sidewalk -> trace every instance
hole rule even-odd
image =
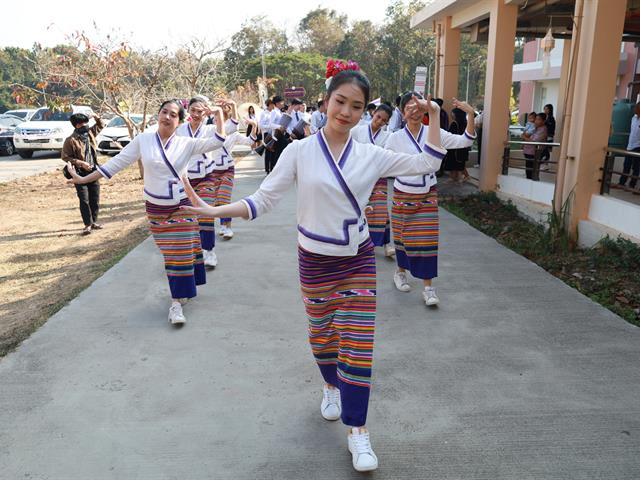
[[[15,352],[0,360],[0,479],[58,480],[327,479],[367,478],[352,470],[344,425],[323,421],[319,411],[322,383],[306,339],[306,322],[298,288],[294,188],[274,212],[253,222],[234,221],[235,239],[216,245],[220,264],[186,309],[187,326],[177,331],[166,322],[168,289],[160,255],[149,238],[56,315]],[[440,276],[436,283],[443,304],[436,311],[424,308],[416,279],[409,295],[396,291],[392,283],[393,263],[378,255],[379,300],[373,384],[368,425],[381,468],[368,478],[396,480],[405,479],[523,480],[528,479],[640,479],[640,331],[532,264],[442,210]],[[247,157],[238,168],[235,199],[252,192],[264,176],[261,164]]]

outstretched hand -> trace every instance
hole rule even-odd
[[[462,110],[466,113],[468,114],[475,115],[475,111],[474,107],[469,104],[470,103],[453,98],[452,104],[454,108],[458,108]]]
[[[82,183],[82,177],[79,175],[77,173],[74,166],[69,162],[66,162],[66,168],[68,172],[71,176],[72,178],[67,180],[66,184],[78,184]]]
[[[190,206],[181,206],[180,210],[193,214],[212,217],[215,216],[215,209],[209,205],[197,195],[186,176],[182,176],[182,182],[186,193],[192,205]]]
[[[430,94],[424,99],[419,98],[414,95],[412,98],[413,101],[408,104],[407,108],[411,114],[417,111],[431,115],[438,115],[440,110],[439,105],[432,100],[432,96]]]

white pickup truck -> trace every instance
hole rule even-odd
[[[13,137],[15,148],[20,157],[26,159],[32,157],[35,150],[62,150],[64,141],[75,130],[69,120],[72,114],[77,113],[84,113],[91,119],[90,126],[94,123],[92,116],[93,112],[91,108],[87,106],[72,106],[72,111],[54,111],[46,107],[38,109],[29,121],[22,123],[15,129]]]

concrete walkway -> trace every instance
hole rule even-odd
[[[306,340],[306,323],[298,288],[295,238],[294,191],[271,214],[253,222],[235,221],[236,238],[218,245],[219,266],[185,310],[189,323],[182,330],[171,329],[166,320],[168,290],[159,253],[148,239],[59,313],[13,353],[0,361],[0,478],[4,480],[265,479],[343,479],[364,477],[352,470],[344,425],[323,421],[319,412],[321,380]],[[416,280],[409,295],[392,288],[393,263],[379,256],[379,309],[369,426],[381,466],[369,479],[515,479],[640,479],[640,331],[448,213],[442,211],[441,277],[436,281],[443,304],[436,311],[424,308]],[[263,177],[261,165],[248,158],[239,166],[237,197],[252,192]]]

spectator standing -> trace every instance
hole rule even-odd
[[[535,120],[535,131],[531,134],[523,133],[523,137],[525,141],[534,142],[546,142],[548,134],[546,124],[546,114],[542,113],[537,113]],[[527,179],[532,179],[533,175],[533,169],[535,153],[537,146],[533,145],[525,145],[523,147],[523,152],[526,159],[526,175]]]
[[[73,165],[77,174],[83,177],[88,175],[97,169],[97,145],[95,137],[103,128],[103,124],[99,116],[93,115],[95,125],[89,128],[89,117],[81,113],[77,113],[70,116],[70,121],[74,128],[74,132],[64,141],[61,159]],[[83,185],[77,184],[75,186],[79,202],[80,212],[85,226],[82,232],[83,235],[89,235],[93,229],[99,229],[104,228],[97,222],[99,211],[100,189],[99,179]]]
[[[633,152],[640,152],[640,103],[637,103],[635,106],[630,128],[629,141],[626,149]],[[625,156],[623,168],[623,175],[620,176],[619,185],[625,186],[627,182],[629,173],[636,177],[640,175],[640,157],[629,156]],[[632,177],[629,183],[629,187],[635,188],[637,183],[637,179]]]

